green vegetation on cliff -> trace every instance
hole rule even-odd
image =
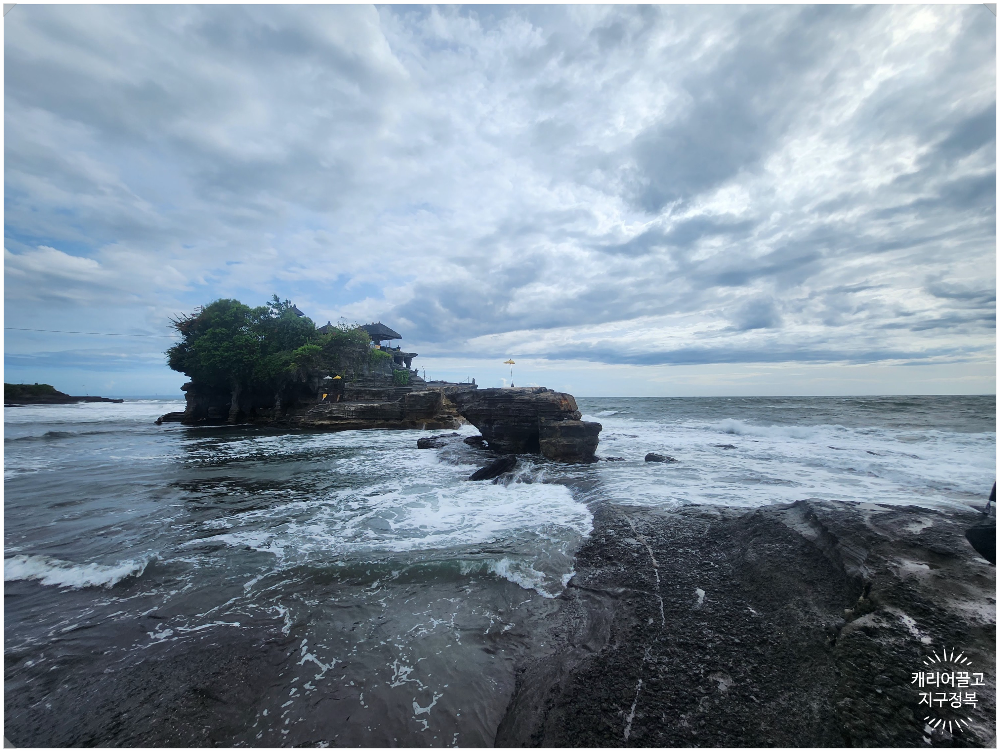
[[[229,392],[234,408],[268,404],[277,407],[316,392],[323,376],[336,374],[350,381],[373,367],[378,368],[388,356],[372,348],[368,332],[357,326],[331,326],[320,332],[310,318],[301,315],[288,300],[282,301],[275,295],[267,305],[252,308],[234,299],[220,299],[191,314],[174,319],[173,325],[183,339],[166,351],[169,367],[187,375],[198,389]]]

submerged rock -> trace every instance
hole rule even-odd
[[[645,456],[644,461],[649,462],[656,462],[671,463],[679,461],[671,456],[651,452]]]
[[[459,433],[451,433],[449,434],[441,434],[434,436],[419,438],[417,441],[417,448],[422,449],[441,448],[449,443],[448,438],[457,437]]]
[[[165,422],[182,422],[186,413],[182,411],[176,411],[164,414],[155,421],[155,424],[159,425]]]
[[[476,481],[491,480],[505,473],[512,471],[517,465],[517,457],[514,455],[508,455],[500,458],[485,467],[478,470],[468,478],[471,481]]]

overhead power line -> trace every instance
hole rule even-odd
[[[137,337],[166,338],[176,338],[176,335],[129,334],[121,333],[99,332],[70,331],[60,330],[51,330],[30,328],[12,327],[4,327],[5,330],[29,331],[34,332],[53,333],[76,334],[114,336]]]

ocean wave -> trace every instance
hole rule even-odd
[[[536,570],[530,564],[508,558],[503,558],[497,561],[490,562],[488,566],[489,571],[527,590],[532,590],[544,597],[550,599],[558,597],[575,574],[572,570],[561,575],[557,583],[544,573]]]
[[[157,556],[151,556],[141,559],[123,561],[112,565],[90,564],[79,564],[43,555],[16,555],[4,560],[4,581],[35,580],[44,585],[75,589],[91,587],[101,587],[110,588],[127,578],[141,576],[150,562]]]
[[[30,441],[44,441],[59,440],[92,435],[106,435],[112,432],[107,430],[87,431],[69,431],[51,430],[39,435],[29,435],[5,438],[5,443],[12,443]]]
[[[513,583],[526,590],[534,591],[547,599],[553,599],[561,593],[575,574],[574,569],[555,577],[535,569],[530,562],[507,557],[492,559],[469,561],[465,560],[459,562],[461,575],[488,573]]]
[[[735,419],[727,418],[713,425],[722,433],[731,435],[769,437],[788,437],[798,439],[807,439],[815,437],[817,433],[816,428],[812,427],[789,425],[791,426],[762,426],[754,425]]]

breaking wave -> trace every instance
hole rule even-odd
[[[4,560],[4,581],[34,580],[43,585],[75,589],[91,587],[102,587],[109,588],[128,578],[141,576],[155,556],[150,556],[144,559],[123,561],[112,565],[90,564],[77,564],[67,561],[42,555],[16,555]]]

